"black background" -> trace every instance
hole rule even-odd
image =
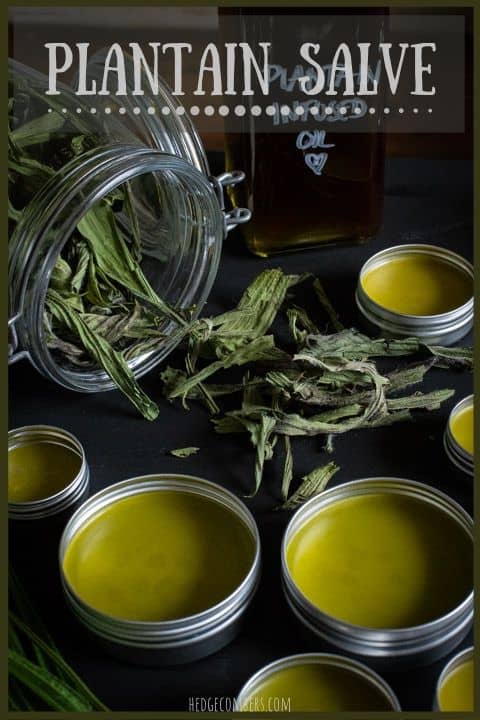
[[[25,560],[15,560],[31,594],[66,658],[108,706],[115,710],[188,710],[189,697],[236,696],[247,678],[266,663],[289,654],[322,649],[320,640],[305,640],[284,601],[280,583],[279,551],[282,535],[291,513],[273,511],[278,499],[281,471],[280,463],[267,463],[263,486],[257,498],[247,501],[259,524],[263,555],[262,581],[243,632],[234,642],[213,656],[190,665],[165,668],[142,668],[120,663],[103,655],[81,626],[71,616],[60,593],[56,573],[46,571],[45,554],[53,552],[39,537]],[[84,445],[91,470],[91,492],[132,476],[160,472],[176,472],[198,475],[226,486],[240,494],[251,489],[253,478],[253,452],[243,436],[216,436],[204,409],[194,405],[188,414],[178,404],[170,405],[162,399],[158,368],[141,383],[162,408],[158,420],[152,423],[140,418],[119,392],[87,395],[66,391],[43,378],[25,361],[10,369],[10,427],[39,423],[58,425],[72,431]],[[359,324],[353,296],[360,266],[370,255],[384,247],[407,242],[428,242],[448,247],[472,259],[471,165],[463,161],[390,160],[387,167],[384,228],[368,245],[326,248],[264,260],[245,254],[239,232],[232,233],[225,243],[220,269],[205,314],[215,314],[234,306],[247,284],[265,267],[280,267],[289,272],[311,271],[319,276],[346,326]],[[472,373],[449,372],[433,369],[424,388],[454,387],[457,394],[437,412],[417,414],[413,422],[373,431],[356,431],[336,440],[334,458],[341,467],[331,484],[372,476],[397,476],[424,482],[444,490],[472,513],[472,480],[450,465],[442,447],[442,437],[449,411],[458,400],[472,392]],[[446,659],[428,667],[384,675],[397,693],[403,710],[431,710],[435,682]],[[294,440],[295,478],[299,478],[324,461],[321,437]],[[181,460],[164,454],[165,449],[194,445],[202,448],[196,456]],[[304,299],[321,328],[325,324],[312,296]],[[213,165],[220,165],[222,159],[215,156]],[[471,636],[462,645],[472,644]]]

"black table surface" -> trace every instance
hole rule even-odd
[[[322,649],[322,642],[314,639],[307,645],[283,599],[280,578],[279,552],[282,535],[291,513],[274,511],[278,498],[281,468],[280,462],[267,463],[263,486],[257,497],[246,501],[258,520],[264,558],[261,584],[244,629],[237,639],[218,653],[193,664],[163,668],[135,667],[104,656],[66,607],[55,577],[41,573],[24,559],[21,571],[30,593],[66,658],[99,696],[112,710],[188,711],[191,697],[234,697],[250,675],[270,661],[286,655]],[[194,474],[219,483],[242,495],[252,487],[254,455],[242,436],[216,436],[205,409],[193,405],[188,414],[177,404],[170,405],[162,399],[158,368],[141,382],[161,406],[160,418],[152,424],[138,416],[119,392],[79,394],[65,390],[40,376],[27,362],[18,363],[10,369],[10,427],[39,423],[62,426],[76,434],[85,447],[91,471],[91,492],[129,477],[158,472]],[[247,254],[237,231],[225,243],[220,268],[205,314],[215,314],[232,307],[248,283],[264,268],[280,267],[289,272],[311,271],[319,276],[346,325],[359,325],[353,295],[360,266],[370,255],[384,247],[407,242],[426,242],[448,247],[472,259],[472,231],[471,164],[465,161],[404,160],[390,160],[387,167],[383,229],[374,240],[363,246],[331,247],[262,260]],[[446,458],[441,441],[449,411],[458,400],[472,392],[472,373],[433,369],[425,384],[426,388],[455,387],[456,395],[437,412],[418,414],[412,422],[372,431],[351,432],[336,440],[334,458],[341,468],[331,485],[363,477],[386,476],[409,478],[430,484],[450,494],[470,512],[474,509],[472,480],[455,469]],[[397,692],[403,710],[431,710],[435,682],[446,658],[432,665],[383,675]],[[295,443],[295,477],[299,478],[324,461],[321,439],[298,439]],[[201,446],[198,455],[180,460],[164,454],[165,447]],[[472,644],[469,636],[462,645]]]

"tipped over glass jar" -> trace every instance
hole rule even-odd
[[[120,386],[146,417],[154,418],[159,409],[143,395],[135,380],[160,362],[183,337],[185,327],[201,312],[217,273],[223,239],[231,228],[251,217],[246,209],[225,210],[224,189],[243,180],[243,173],[234,171],[211,178],[204,148],[192,122],[164,83],[156,96],[93,96],[87,104],[68,87],[60,87],[61,95],[46,95],[49,79],[32,69],[10,60],[9,79],[9,363],[26,357],[44,375],[71,390],[92,392]],[[100,52],[89,62],[88,77],[94,80],[102,71],[105,56]],[[133,65],[126,64],[127,82],[132,82]]]

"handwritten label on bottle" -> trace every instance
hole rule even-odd
[[[325,143],[326,131],[322,130],[316,130],[310,131],[304,130],[297,135],[296,142],[296,148],[303,151],[307,150],[316,149],[326,150],[335,147],[334,143]],[[307,152],[304,156],[305,163],[310,170],[320,177],[328,158],[328,153],[324,152]]]

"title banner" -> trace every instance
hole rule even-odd
[[[24,48],[20,34],[15,47],[17,60],[31,55],[33,41],[37,60],[45,74],[45,95],[60,103],[66,94],[77,101],[77,112],[117,113],[134,108],[135,112],[152,114],[189,113],[201,133],[215,129],[220,118],[233,133],[254,125],[257,132],[307,132],[299,142],[315,142],[322,145],[323,131],[356,132],[387,129],[391,132],[463,132],[465,95],[464,66],[464,18],[459,15],[388,15],[373,10],[360,14],[314,12],[273,15],[264,11],[223,11],[207,26],[187,27],[170,20],[167,28],[163,22],[165,8],[158,8],[157,23],[150,13],[149,28],[117,26],[122,8],[109,8],[117,25],[83,29],[80,41],[77,28],[70,26],[68,18],[57,29],[54,40],[43,36],[41,28]],[[174,106],[163,102],[163,83],[167,83],[175,100]]]

